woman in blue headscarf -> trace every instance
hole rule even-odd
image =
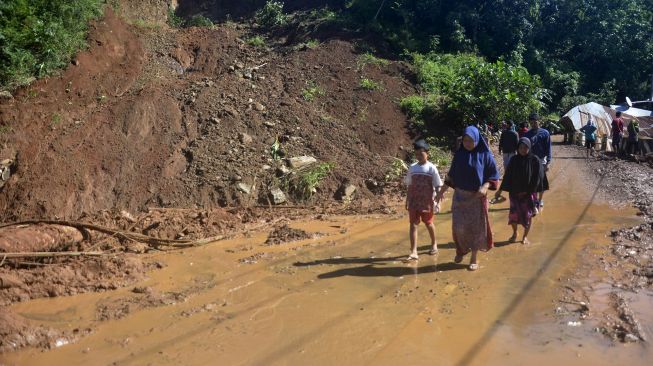
[[[473,271],[479,268],[477,256],[478,251],[487,251],[493,247],[492,231],[489,224],[487,193],[488,189],[496,190],[499,178],[499,173],[492,153],[476,127],[470,126],[465,129],[462,144],[455,153],[451,166],[445,180],[445,184],[436,198],[439,203],[448,187],[455,188],[452,204],[452,225],[453,239],[456,246],[456,253],[455,262],[459,263],[463,260],[463,256],[471,252],[469,269]]]

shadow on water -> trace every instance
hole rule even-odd
[[[370,264],[361,267],[345,268],[321,274],[317,276],[320,279],[324,279],[335,278],[344,276],[365,277],[399,277],[409,275],[427,274],[441,271],[445,271],[467,269],[467,265],[448,262],[450,263],[444,263],[419,267],[411,267],[407,266],[397,267],[381,267]]]
[[[496,247],[500,247],[517,244],[522,244],[521,241],[517,241],[511,242],[508,240],[504,240],[506,241],[495,242],[494,245]]]
[[[456,365],[464,366],[471,364],[475,357],[488,343],[493,337],[500,327],[526,297],[541,275],[549,268],[576,230],[576,229],[587,213],[595,199],[604,177],[602,175],[590,199],[579,216],[570,229],[560,241],[547,258],[538,270],[527,282],[516,297],[511,302],[499,315],[491,326],[481,336],[478,341],[471,345],[465,355]]]
[[[379,257],[336,257],[324,259],[320,259],[307,262],[297,262],[293,263],[293,266],[298,267],[306,267],[318,265],[336,265],[359,264],[381,264],[385,262],[391,262],[400,261],[406,258],[404,254],[403,256]],[[438,249],[453,249],[456,247],[452,241],[445,244],[438,244]],[[425,245],[423,246],[418,246],[418,250],[420,253],[427,254],[431,247],[430,245]]]

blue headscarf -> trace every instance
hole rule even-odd
[[[485,183],[491,180],[497,180],[500,178],[493,155],[490,150],[485,140],[481,137],[478,129],[473,126],[467,126],[463,134],[472,138],[476,147],[470,152],[461,145],[455,154],[448,174],[456,188],[471,191],[476,191]]]

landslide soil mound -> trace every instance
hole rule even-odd
[[[335,162],[335,170],[320,184],[312,203],[330,200],[344,181],[356,185],[356,199],[375,199],[368,187],[382,181],[393,157],[406,157],[402,147],[410,144],[406,119],[397,106],[398,99],[416,91],[405,78],[409,71],[400,63],[377,65],[362,63],[354,44],[334,38],[313,47],[252,47],[245,40],[252,35],[248,26],[231,24],[205,28],[172,29],[160,24],[152,27],[130,25],[108,8],[104,18],[92,25],[88,50],[80,53],[68,69],[58,76],[43,79],[15,93],[14,98],[0,102],[0,158],[14,158],[13,173],[0,192],[0,220],[9,221],[30,218],[76,219],[110,209],[122,209],[132,212],[145,211],[150,207],[190,207],[207,209],[270,203],[269,189],[278,186],[284,189],[285,161],[272,159],[271,147],[277,138],[285,158],[304,155],[316,157],[318,163]],[[380,87],[372,91],[361,87],[361,79],[373,80]],[[295,199],[285,190],[289,201]]]
[[[0,160],[3,173],[0,182],[0,222],[34,219],[75,220],[165,239],[196,238],[233,235],[239,231],[273,226],[275,222],[322,213],[392,212],[381,193],[398,189],[396,183],[386,184],[384,179],[395,157],[406,158],[403,147],[410,144],[407,122],[396,103],[401,97],[415,93],[407,67],[401,63],[367,63],[353,43],[321,35],[321,44],[295,44],[287,39],[266,38],[266,46],[254,46],[247,41],[259,31],[250,25],[230,23],[207,28],[172,29],[165,24],[168,2],[161,0],[148,3],[123,1],[118,15],[108,7],[104,17],[91,25],[88,49],[78,54],[66,70],[14,92],[13,98],[0,100]],[[103,256],[66,258],[0,257],[0,306],[31,299],[116,289],[134,283],[160,264],[138,254],[153,250],[146,245],[106,234],[88,233],[60,225],[30,225],[0,229],[0,252],[102,251]],[[47,329],[32,328],[16,315],[11,327],[3,330],[0,352],[28,345],[51,346],[63,335]],[[315,157],[314,167],[329,162],[334,168],[319,184],[310,199],[295,196],[289,182],[307,170],[295,171],[287,159],[301,156]],[[286,201],[272,211],[255,206],[273,204],[272,188],[282,191]],[[349,192],[343,205],[333,199],[345,191]],[[363,78],[373,82],[374,88],[361,88]],[[286,232],[277,241],[297,239]]]

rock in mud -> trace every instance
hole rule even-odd
[[[338,190],[336,194],[336,198],[339,200],[346,202],[351,201],[356,190],[356,186],[350,183],[344,183]]]
[[[252,187],[253,186],[243,183],[238,183],[237,185],[237,189],[242,192],[248,195],[251,193]]]
[[[297,169],[316,163],[317,161],[318,160],[311,156],[299,156],[297,157],[293,157],[288,159],[288,162],[291,168],[296,169]]]
[[[277,187],[270,189],[270,197],[273,203],[273,204],[277,205],[286,202],[287,199],[283,191]]]
[[[239,135],[239,139],[241,143],[246,144],[248,144],[252,142],[253,140],[253,138],[249,135],[246,133],[240,133]]]

